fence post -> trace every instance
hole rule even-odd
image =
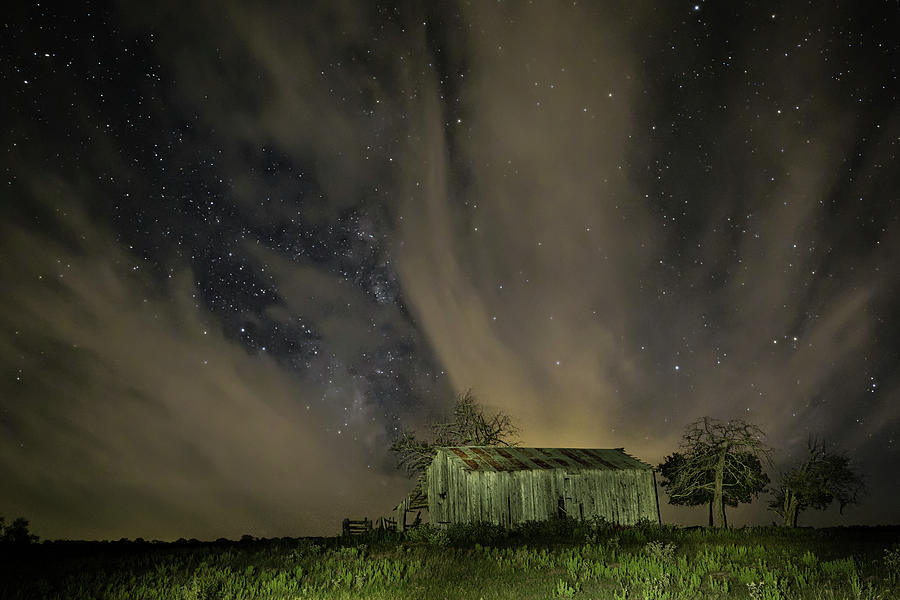
[[[349,518],[345,518],[342,523],[342,533],[344,537],[350,537],[350,520]]]
[[[408,498],[404,498],[398,507],[397,522],[396,529],[399,533],[405,531],[406,527],[406,515],[408,502]]]

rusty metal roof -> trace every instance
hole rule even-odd
[[[439,448],[446,451],[452,460],[464,469],[472,471],[504,471],[565,469],[571,471],[585,469],[608,470],[652,470],[652,466],[629,455],[621,448],[611,449],[563,448],[532,448],[497,446],[456,446]]]

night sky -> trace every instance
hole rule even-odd
[[[803,454],[810,435],[848,452],[867,480],[868,493],[860,507],[801,515],[801,525],[900,522],[900,311],[896,308],[900,282],[900,9],[895,1],[821,3],[689,2],[360,2],[14,3],[0,33],[3,195],[0,204],[0,515],[30,518],[33,532],[45,538],[157,539],[336,534],[342,518],[385,515],[412,486],[387,449],[397,428],[421,428],[469,386],[484,405],[512,416],[525,446],[620,447],[654,465],[676,448],[685,425],[698,417],[741,418],[761,425],[774,449],[772,473]],[[704,523],[706,508],[672,510],[661,492],[663,520]],[[733,524],[769,524],[763,498],[732,517]]]

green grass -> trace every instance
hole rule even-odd
[[[7,599],[253,599],[374,599],[403,598],[480,600],[509,599],[636,599],[669,600],[707,598],[769,600],[900,599],[900,527],[811,529],[751,528],[735,530],[680,529],[664,526],[617,527],[602,523],[556,522],[530,524],[512,532],[485,524],[440,530],[425,526],[402,535],[382,531],[349,540],[330,538],[168,544],[124,542],[107,543],[59,542],[0,549],[0,597]]]

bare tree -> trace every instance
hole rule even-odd
[[[780,485],[769,505],[771,509],[782,517],[786,527],[797,527],[799,513],[807,509],[825,510],[835,499],[839,502],[841,514],[846,505],[858,503],[864,488],[864,481],[851,467],[850,460],[845,454],[827,450],[824,442],[818,442],[811,439],[808,443],[808,458],[799,465],[781,474]]]
[[[501,412],[491,415],[487,415],[477,401],[472,391],[468,390],[456,397],[450,417],[447,421],[430,425],[431,441],[418,438],[414,432],[404,430],[393,440],[390,449],[398,455],[398,468],[405,468],[411,477],[417,475],[421,478],[436,453],[436,448],[443,446],[476,445],[476,446],[515,445],[510,439],[518,433],[518,428],[513,425],[510,417]]]
[[[452,419],[448,422],[434,425],[432,429],[435,435],[435,441],[445,445],[475,445],[480,446],[503,445],[511,446],[516,444],[508,439],[518,433],[518,428],[513,425],[510,417],[500,412],[494,414],[490,416],[486,415],[483,408],[479,405],[472,391],[468,389],[456,399],[452,412]]]
[[[759,427],[741,420],[732,420],[724,423],[708,417],[704,417],[688,425],[682,439],[678,468],[668,474],[668,488],[673,503],[691,503],[699,498],[711,498],[714,524],[718,527],[726,526],[725,499],[749,501],[751,496],[763,491],[769,480],[761,468],[761,459],[769,460],[770,448],[762,441],[765,435]]]

